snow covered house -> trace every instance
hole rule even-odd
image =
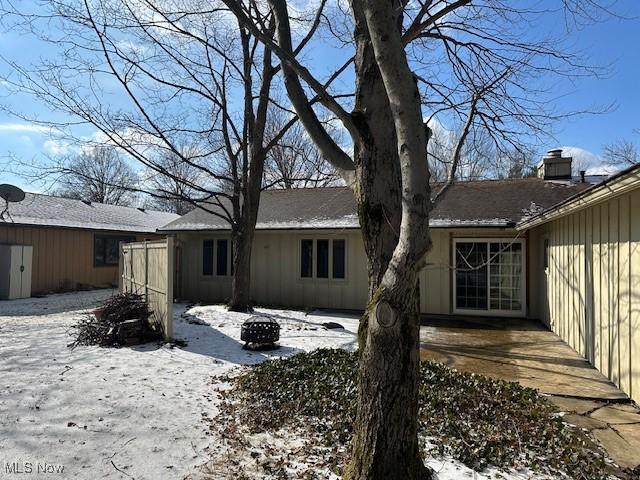
[[[434,210],[430,219],[433,244],[420,278],[420,309],[423,314],[529,318],[541,320],[635,400],[640,400],[640,164],[609,178],[571,177],[571,159],[554,150],[539,163],[537,178],[461,182],[454,185]],[[265,191],[262,196],[252,257],[251,291],[255,304],[361,310],[367,301],[367,265],[353,197],[348,188],[330,188]],[[228,225],[216,215],[197,209],[158,230],[175,238],[174,297],[220,303],[229,297],[231,285],[231,245]]]
[[[9,204],[7,210],[0,220],[0,244],[11,245],[26,245],[32,247],[30,291],[34,294],[99,286],[118,285],[119,242],[159,238],[156,229],[177,218],[175,214],[105,204],[86,202],[41,194],[27,193],[23,201]]]

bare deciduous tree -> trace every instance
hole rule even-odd
[[[111,147],[100,146],[87,149],[78,153],[68,155],[58,159],[55,174],[57,178],[57,187],[55,194],[63,197],[79,199],[85,201],[127,206],[131,206],[135,200],[135,196],[132,191],[137,182],[137,174],[119,155],[115,148]]]
[[[192,166],[190,162],[184,162],[181,157],[171,153],[163,152],[157,161],[158,165],[162,165],[164,170],[170,173],[170,175],[158,175],[155,170],[147,169],[145,177],[150,193],[148,203],[149,207],[182,215],[186,214],[194,208],[193,202],[187,199],[197,198],[197,194],[190,185],[198,184],[200,175],[198,170]],[[186,152],[183,156],[189,156]]]
[[[167,102],[196,93],[212,101],[204,116],[230,126],[231,89],[221,82],[219,71],[209,67],[208,54],[219,56],[225,72],[231,72],[243,87],[238,87],[245,109],[252,109],[254,94],[259,103],[255,114],[242,116],[241,128],[221,128],[226,156],[240,177],[256,173],[252,160],[264,158],[264,124],[259,121],[263,96],[252,88],[253,76],[247,74],[247,61],[236,63],[229,56],[232,44],[218,44],[220,31],[211,32],[217,15],[227,18],[230,10],[239,23],[242,51],[254,52],[253,42],[245,49],[246,39],[258,39],[266,47],[262,57],[278,56],[287,94],[302,125],[322,155],[354,192],[368,264],[369,300],[359,328],[358,412],[355,422],[351,461],[344,476],[350,480],[379,479],[418,480],[430,476],[422,459],[417,434],[419,354],[418,276],[431,245],[428,216],[458,177],[466,145],[480,131],[485,131],[496,145],[505,150],[521,136],[545,137],[557,119],[567,117],[549,110],[548,86],[539,82],[540,77],[596,74],[575,56],[562,50],[562,38],[547,38],[531,25],[541,13],[506,0],[439,0],[423,2],[351,0],[349,10],[343,4],[321,1],[308,32],[300,33],[300,10],[285,0],[268,0],[268,5],[250,0],[221,0],[226,10],[214,3],[201,9],[191,4],[164,5],[146,0],[154,15],[133,25],[117,25],[120,33],[134,27],[154,37],[153,52],[109,70],[135,99],[136,77],[142,73],[170,88],[172,95],[159,95],[154,104],[164,111]],[[430,119],[445,115],[458,132],[440,186],[432,193],[427,152],[431,134]],[[321,27],[324,39],[332,39],[347,56],[326,56],[328,61],[338,59],[326,78],[320,81],[314,63],[299,55]],[[115,39],[104,32],[112,29],[112,14],[100,14],[101,23],[83,11],[79,25],[89,25],[100,40],[98,51],[120,62],[124,53]],[[133,126],[166,143],[166,137],[191,131],[186,116],[171,128],[159,128],[157,120],[142,109],[143,116]],[[251,231],[257,200],[255,182],[245,196],[231,177],[233,212],[239,211],[241,198],[252,213],[239,221],[238,232]],[[568,17],[593,19],[599,12],[595,0],[558,0]],[[176,34],[194,49],[206,47],[207,56],[154,40],[158,32]],[[349,150],[336,140],[321,119],[327,116],[340,123],[349,138]],[[329,85],[348,70],[354,75],[355,87],[343,92]],[[58,99],[65,108],[68,92],[41,92],[38,83],[28,86],[38,95]],[[167,48],[172,61],[151,68],[139,59],[165,58]],[[193,68],[184,68],[184,62],[196,60],[195,72],[207,72],[192,81]],[[270,61],[263,60],[260,79],[270,78]],[[72,110],[83,112],[84,102],[74,101]],[[174,85],[187,77],[189,89]],[[83,36],[72,38],[73,44],[83,44]],[[218,171],[216,179],[226,181],[228,176]],[[198,128],[210,124],[201,118]],[[115,125],[103,130],[119,132]]]
[[[557,117],[548,110],[543,88],[532,80],[544,75],[572,75],[593,73],[570,54],[562,51],[558,39],[536,37],[537,30],[528,23],[537,13],[501,0],[443,0],[418,3],[376,0],[351,0],[349,12],[339,6],[324,15],[340,27],[327,29],[343,47],[352,47],[355,81],[355,97],[346,102],[340,92],[328,91],[312,72],[312,65],[296,58],[293,44],[291,7],[286,0],[268,0],[276,23],[276,40],[263,32],[264,17],[243,0],[222,0],[243,24],[280,58],[287,91],[302,124],[319,149],[354,192],[365,249],[368,258],[369,302],[359,328],[358,412],[355,424],[351,460],[344,477],[353,480],[376,479],[423,479],[430,476],[423,463],[417,437],[419,341],[417,278],[430,248],[429,214],[435,204],[443,198],[456,178],[464,146],[476,129],[485,129],[497,145],[508,146],[520,135],[544,136]],[[445,112],[461,125],[443,183],[432,196],[427,156],[430,118]],[[333,139],[310,104],[309,92],[318,97],[323,108],[341,122],[353,145],[352,157]],[[567,13],[591,17],[597,13],[595,2],[563,1]],[[351,30],[352,38],[343,36]]]
[[[603,156],[605,160],[609,165],[622,167],[629,166],[640,163],[640,152],[635,143],[630,140],[625,139],[621,139],[603,146]]]
[[[225,15],[222,5],[200,5],[189,1],[161,2],[125,0],[105,0],[95,3],[78,0],[58,0],[46,3],[44,11],[19,11],[13,3],[4,4],[0,14],[5,25],[34,34],[44,41],[55,43],[62,53],[35,66],[22,64],[16,60],[10,62],[13,72],[5,80],[7,86],[28,93],[56,110],[71,114],[74,119],[68,122],[53,122],[18,114],[26,120],[46,125],[67,141],[89,141],[74,134],[74,127],[81,123],[95,128],[98,133],[90,143],[115,145],[146,170],[164,178],[172,185],[181,184],[179,189],[136,186],[137,190],[163,200],[186,202],[227,220],[231,230],[233,267],[231,309],[246,310],[250,308],[250,257],[262,185],[264,164],[269,152],[296,121],[295,114],[273,131],[266,130],[270,112],[282,107],[271,101],[280,68],[272,63],[272,51],[262,46],[246,27],[238,25],[233,16]],[[273,21],[266,18],[261,35],[273,35]],[[180,173],[186,168],[198,174],[187,179]],[[166,168],[168,156],[181,168]],[[180,145],[192,145],[192,153],[185,155]],[[315,28],[311,21],[309,36]]]
[[[283,188],[288,189],[297,188],[324,187],[340,183],[339,178],[330,163],[326,161],[314,143],[309,137],[303,127],[298,122],[278,141],[270,151],[266,162],[264,184],[266,188]]]

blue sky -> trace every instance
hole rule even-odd
[[[633,129],[640,129],[640,9],[638,0],[620,0],[615,10],[632,19],[612,19],[572,31],[572,38],[577,49],[588,52],[589,59],[595,64],[612,65],[605,79],[585,78],[561,85],[559,90],[563,95],[557,102],[558,109],[567,110],[581,110],[602,106],[613,105],[612,109],[604,114],[590,115],[567,119],[557,124],[555,140],[550,140],[548,147],[565,146],[576,147],[597,156],[601,154],[603,145],[618,139],[630,139],[640,146],[640,133],[634,133]],[[18,119],[0,110],[0,183],[8,182],[15,183],[29,190],[41,190],[41,186],[29,185],[27,180],[6,173],[12,155],[26,163],[40,161],[42,156],[63,153],[65,147],[50,137],[46,130]],[[0,32],[0,56],[29,63],[57,54],[55,47],[37,42],[33,38],[11,31]],[[46,119],[62,117],[28,96],[7,95],[7,90],[0,83],[0,104],[11,110]],[[0,61],[0,77],[10,73],[6,64]],[[318,48],[309,54],[318,56],[319,61],[327,53]],[[565,25],[549,23],[546,27],[552,30],[562,30]],[[84,129],[87,135],[91,135],[91,129]]]

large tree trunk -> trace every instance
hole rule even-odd
[[[402,219],[402,176],[392,113],[379,69],[376,63],[361,1],[353,0],[352,5],[356,22],[356,70],[357,84],[355,117],[363,136],[354,149],[358,186],[356,195],[363,238],[368,259],[369,289],[369,304],[360,324],[359,337],[358,410],[355,424],[351,461],[345,477],[351,480],[399,479],[408,480],[430,478],[430,472],[423,464],[417,433],[418,415],[419,355],[419,302],[417,284],[418,263],[407,262],[392,275],[388,274],[390,262],[398,245]],[[429,243],[428,237],[417,241]]]
[[[351,480],[395,479],[410,480],[423,480],[431,477],[423,464],[417,434],[419,367],[419,321],[415,279],[410,275],[377,290],[370,302],[365,315],[366,328],[361,332],[360,345],[360,359],[358,375],[358,408],[351,461],[347,477]]]
[[[358,413],[355,423],[351,462],[345,472],[345,478],[352,480],[426,479],[431,476],[421,459],[417,432],[418,418],[419,325],[418,320],[417,272],[429,247],[428,214],[430,206],[428,169],[419,95],[411,74],[407,64],[399,65],[400,86],[393,86],[394,56],[403,58],[404,50],[399,40],[401,4],[388,5],[383,15],[372,17],[371,0],[351,0],[355,23],[356,54],[355,59],[357,86],[354,112],[348,116],[330,102],[326,106],[342,119],[354,142],[354,161],[328,136],[311,107],[297,74],[306,74],[286,58],[281,62],[286,88],[299,118],[318,147],[354,191],[368,263],[369,287],[369,305],[359,327]],[[276,19],[279,46],[287,55],[293,55],[288,14],[285,0],[269,0]],[[385,57],[384,70],[379,62],[381,42],[389,38],[395,43],[392,55]],[[395,31],[370,36],[370,26],[389,28],[389,19]],[[389,90],[403,101],[390,101]],[[407,106],[407,118],[401,108]]]

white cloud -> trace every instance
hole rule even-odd
[[[68,153],[72,147],[68,143],[58,140],[49,139],[45,141],[43,145],[43,149],[47,154],[56,156],[57,155],[62,155]]]
[[[578,175],[581,170],[585,170],[588,175],[610,175],[617,172],[619,168],[608,163],[600,156],[592,152],[579,147],[571,146],[562,146],[563,156],[571,156],[573,159],[572,168],[574,175]]]
[[[49,127],[41,125],[25,123],[0,123],[0,132],[19,132],[42,133],[50,133],[52,129]]]

